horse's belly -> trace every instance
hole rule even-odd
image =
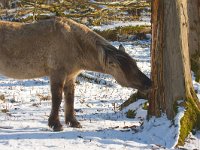
[[[11,61],[6,61],[2,62],[0,59],[0,74],[5,75],[5,76],[17,79],[28,79],[40,77],[45,76],[49,75],[48,74],[47,72],[48,72],[47,68],[42,64],[37,63],[39,62],[33,63],[18,61],[19,62]]]
[[[1,71],[0,70],[0,74],[1,74],[8,77],[16,79],[28,79],[37,78],[45,76],[48,76],[48,74],[44,72],[37,73],[29,71],[30,70],[24,70],[20,72],[19,70],[8,70],[4,71],[5,70]]]

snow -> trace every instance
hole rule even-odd
[[[132,26],[142,26],[140,25],[150,26],[150,20],[147,20],[143,21],[132,21],[128,22],[118,21],[112,22],[111,24],[107,25],[96,26],[90,27],[94,30],[97,30],[102,31],[110,29],[113,29],[117,27]]]
[[[136,90],[122,87],[109,75],[91,72],[85,72],[84,74],[88,77],[97,77],[101,79],[99,84],[90,82],[82,78],[78,78],[79,83],[76,84],[75,101],[75,108],[77,118],[84,127],[80,129],[72,128],[64,124],[64,115],[63,102],[60,111],[60,117],[61,121],[64,126],[64,131],[60,132],[53,132],[48,128],[47,123],[51,107],[49,84],[49,80],[47,77],[29,80],[17,80],[0,76],[0,96],[4,95],[5,99],[0,100],[0,149],[5,150],[18,150],[27,149],[34,150],[38,149],[47,150],[69,149],[78,150],[82,149],[95,150],[109,149],[118,150],[124,149],[125,150],[139,150],[144,149],[148,150],[155,149],[175,149],[179,132],[180,120],[184,113],[184,108],[178,108],[178,113],[174,121],[172,122],[167,119],[165,115],[159,118],[151,118],[148,122],[147,118],[147,110],[142,109],[147,100],[141,99],[137,101],[121,111],[118,110],[118,106],[128,99],[132,93],[136,92]],[[150,41],[134,41],[121,43],[117,42],[112,42],[113,45],[117,47],[121,44],[125,45],[126,51],[134,58],[135,58],[139,67],[146,75],[150,76]],[[200,131],[195,135],[190,135],[184,148],[193,149],[200,149]],[[130,119],[126,117],[126,112],[129,110],[134,110],[136,114],[135,118]],[[200,89],[200,85],[195,82],[195,88]]]
[[[19,17],[22,19],[27,19],[29,17],[33,17],[33,13],[27,13],[29,14],[24,14],[26,15]],[[50,16],[55,16],[55,13],[42,13],[39,15]],[[34,14],[37,15],[39,14]]]
[[[190,134],[186,140],[185,143],[184,147],[180,147],[180,148],[184,148],[189,150],[193,150],[191,149],[196,150],[194,149],[199,150],[200,148],[200,131],[198,131],[194,134],[196,135],[194,135],[190,133]]]

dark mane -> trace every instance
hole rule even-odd
[[[107,62],[109,58],[115,61],[115,63],[119,64],[119,65],[121,68],[125,73],[126,74],[128,74],[130,70],[132,65],[136,65],[136,63],[134,59],[125,52],[124,52],[120,50],[119,50],[113,46],[111,45],[107,45],[103,46],[105,58],[105,64],[109,63]]]

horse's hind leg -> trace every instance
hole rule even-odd
[[[59,72],[54,72],[56,73],[51,74],[50,79],[51,86],[52,100],[52,107],[50,116],[48,122],[49,127],[50,127],[55,131],[62,131],[63,129],[59,119],[59,109],[62,99],[62,95],[63,91],[64,81],[65,77]]]
[[[78,121],[76,120],[74,112],[74,89],[75,83],[73,79],[72,80],[66,79],[64,87],[65,103],[65,120],[66,124],[70,124],[71,127],[81,128],[82,127]]]

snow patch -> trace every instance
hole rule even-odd
[[[178,112],[174,120],[175,121],[172,121],[168,120],[166,115],[164,114],[162,114],[162,116],[158,118],[153,117],[148,120],[145,119],[145,118],[147,115],[147,111],[142,109],[142,107],[147,100],[140,99],[130,105],[123,110],[125,112],[127,112],[129,110],[133,110],[137,112],[137,113],[136,117],[140,117],[139,116],[144,118],[144,122],[141,124],[144,124],[140,127],[139,132],[137,132],[133,135],[133,139],[138,142],[142,142],[149,145],[153,145],[152,144],[160,146],[161,148],[165,148],[174,149],[178,142],[178,140],[180,132],[180,121],[184,114],[185,109],[182,107],[178,107]]]
[[[94,30],[97,30],[102,31],[110,29],[113,29],[117,27],[132,26],[143,26],[141,25],[150,26],[151,24],[152,23],[145,21],[135,21],[127,22],[118,21],[114,22],[108,25],[96,26],[90,27]]]

